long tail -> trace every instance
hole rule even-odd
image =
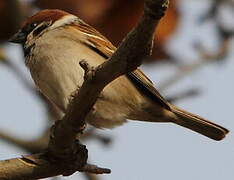
[[[174,106],[172,106],[172,111],[177,117],[173,122],[177,124],[190,129],[217,141],[222,140],[229,131],[225,128],[221,126],[204,119],[203,118],[193,114],[180,109]]]

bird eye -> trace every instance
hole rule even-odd
[[[34,28],[39,24],[37,23],[32,23],[31,26],[33,28]]]
[[[39,23],[34,23],[36,22],[29,24],[22,29],[23,32],[27,34],[29,34],[34,28],[35,30],[35,28],[38,24]]]

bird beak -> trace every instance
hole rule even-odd
[[[26,41],[26,37],[25,33],[24,33],[20,30],[12,36],[8,41],[13,43],[17,43],[21,44],[25,42]]]

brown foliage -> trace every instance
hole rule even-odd
[[[21,3],[17,0],[0,0],[0,22],[1,26],[0,31],[0,42],[2,42],[8,40],[10,36],[15,33],[18,29],[22,21],[23,17],[27,14],[28,10],[26,7],[26,5]]]
[[[86,21],[97,29],[113,42],[114,45],[118,45],[126,35],[136,24],[142,13],[144,2],[143,0],[135,0],[134,4],[131,0],[98,0],[100,1],[92,0],[49,0],[51,1],[43,0],[37,0],[36,3],[40,8],[59,8],[77,15]],[[177,26],[179,19],[179,15],[177,11],[176,6],[177,0],[172,0],[166,15],[162,20],[155,35],[156,36],[155,41],[157,41],[157,47],[154,47],[152,59],[156,59],[167,58],[168,56],[164,48],[165,43],[175,30]],[[155,50],[155,49],[157,49],[157,54]]]

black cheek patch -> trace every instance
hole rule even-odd
[[[38,28],[33,31],[33,36],[36,36],[42,32],[42,31],[48,27],[48,26],[49,25],[45,24],[38,27]]]
[[[23,47],[24,56],[27,57],[31,52],[32,48],[36,47],[35,46],[35,44],[32,44],[32,45],[26,48],[27,47]]]

